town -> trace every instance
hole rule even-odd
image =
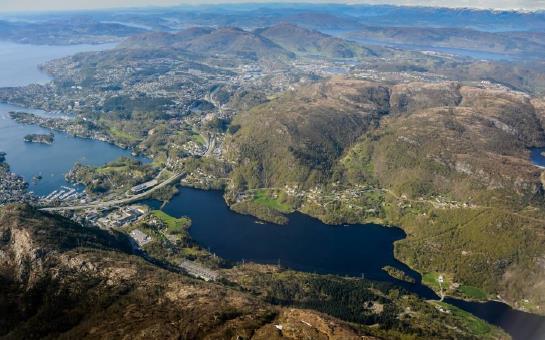
[[[0,206],[11,203],[18,203],[22,202],[33,203],[37,202],[37,197],[28,191],[28,183],[25,182],[23,178],[10,171],[9,164],[5,163],[6,153],[4,152],[0,152]]]

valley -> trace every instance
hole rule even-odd
[[[332,27],[313,28],[302,15],[290,20],[269,19],[267,26],[195,25],[166,29],[148,27],[136,13],[133,26],[125,26],[122,19],[100,24],[83,34],[81,28],[50,33],[60,45],[90,43],[100,45],[59,55],[40,62],[41,75],[34,77],[37,62],[25,66],[32,81],[0,87],[0,110],[1,150],[0,224],[9,240],[0,244],[7,260],[0,268],[15,300],[1,299],[3,306],[17,309],[11,319],[0,322],[0,335],[18,337],[37,332],[44,336],[90,334],[109,337],[144,332],[162,338],[168,331],[186,338],[215,334],[220,338],[322,337],[327,338],[446,338],[537,339],[544,326],[545,294],[545,196],[542,151],[545,146],[545,69],[539,59],[518,60],[523,53],[541,54],[541,34],[483,33],[473,36],[476,46],[486,39],[496,45],[479,51],[519,55],[512,59],[479,58],[393,46],[402,40],[410,44],[434,40],[425,34],[449,36],[431,45],[442,48],[460,48],[460,33],[453,29],[363,27],[346,22],[341,34],[327,35]],[[68,299],[54,298],[46,304],[25,298],[24,289],[38,296],[68,290],[74,292]],[[52,309],[59,321],[69,309],[75,311],[71,324],[44,326]],[[138,327],[129,327],[116,313],[127,313]],[[129,310],[127,303],[141,311],[152,305],[142,318]],[[60,271],[65,279],[58,281],[51,275]],[[380,44],[365,44],[365,39],[380,40]],[[512,49],[513,39],[519,39],[520,48]]]

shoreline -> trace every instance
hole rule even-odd
[[[421,277],[414,283],[409,283],[392,277],[392,281],[371,279],[372,281],[387,282],[402,288],[424,300],[441,301],[441,296],[429,286],[423,283],[421,279],[422,274],[398,259],[394,256],[394,260],[408,267]],[[462,309],[478,318],[487,321],[483,315],[479,316],[472,311],[466,309],[461,306],[465,303],[472,304],[476,304],[482,306],[489,304],[501,304],[505,310],[509,310],[513,313],[524,313],[536,318],[545,318],[545,315],[534,313],[517,308],[506,301],[495,299],[478,300],[452,295],[445,295],[444,298],[450,300],[449,304]],[[207,190],[184,185],[178,187],[208,192],[216,192],[221,195],[222,190]],[[429,297],[418,292],[419,286],[434,293],[435,297]],[[355,278],[359,277],[351,275],[334,274],[325,272],[321,275],[332,275],[340,277],[346,276]],[[335,228],[335,225],[327,224],[312,216],[298,212],[308,218],[316,219],[325,225]],[[249,258],[244,258],[257,264],[272,264]],[[287,268],[291,270],[308,273],[312,273],[312,271]],[[241,215],[235,211],[229,209],[230,212]],[[176,195],[184,195],[183,190]],[[380,226],[384,228],[393,228],[390,226]],[[357,225],[348,225],[350,229]],[[402,228],[396,227],[405,234]],[[227,201],[223,200],[228,209]],[[199,243],[200,246],[207,246]],[[501,328],[498,324],[493,324],[495,325]],[[192,237],[190,229],[189,234]],[[409,288],[414,287],[414,289]]]
[[[129,150],[133,151],[134,149],[124,145],[120,145],[111,140],[104,140],[87,135],[73,134],[64,129],[55,128],[40,124],[20,122],[12,118],[17,124],[26,125],[34,125],[48,130],[60,132],[75,138],[86,139],[109,144],[124,150]],[[503,304],[512,310],[516,312],[526,313],[538,317],[543,317],[543,315],[533,313],[519,309],[505,301],[494,299],[480,300],[468,299],[457,296],[445,295],[446,298],[469,303],[477,303],[481,304],[492,303],[499,303]],[[406,266],[419,275],[420,277],[416,284],[411,284],[414,285],[419,284],[437,294],[431,287],[426,285],[421,282],[422,274],[396,257],[394,251],[394,259],[400,263]],[[333,226],[346,225],[344,224],[329,224],[322,221],[319,217],[311,215],[296,209],[297,212],[305,216],[316,219],[329,226]],[[210,190],[179,184],[182,188],[184,187],[193,188],[198,190],[211,191],[217,191],[222,193],[222,198],[225,191],[221,190]],[[399,229],[405,233],[404,229],[390,224],[379,223],[383,228],[389,228],[393,227]],[[231,211],[238,214],[237,212],[232,210],[225,199],[224,197],[223,201]],[[143,155],[153,161],[153,158],[143,153],[139,153],[139,155]],[[392,284],[402,287],[404,285],[392,282]],[[478,318],[482,318],[472,313],[472,312],[467,311]],[[377,220],[369,223],[377,224]],[[348,224],[349,227],[353,227],[353,224]],[[54,118],[43,118],[46,119],[56,119]],[[394,248],[397,241],[394,241]],[[420,294],[412,292],[418,296]],[[163,203],[163,206],[167,204],[169,203]],[[432,300],[436,302],[441,300]],[[251,215],[252,217],[256,218],[255,216]],[[420,298],[424,298],[422,295]],[[393,278],[398,281],[400,280]]]

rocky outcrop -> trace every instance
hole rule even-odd
[[[143,339],[155,338],[214,339],[298,339],[307,335],[317,339],[355,339],[363,335],[345,323],[315,312],[274,307],[245,294],[218,284],[203,282],[159,268],[130,253],[130,245],[123,235],[82,227],[62,218],[42,214],[27,206],[6,206],[0,210],[0,336],[9,339],[54,337],[69,338],[120,338]],[[304,323],[295,319],[309,320]]]
[[[410,113],[431,108],[444,107],[455,107],[461,102],[462,97],[459,91],[460,85],[454,82],[446,82],[444,83],[418,83],[402,84],[393,86],[391,92],[390,104],[392,113],[397,114]]]

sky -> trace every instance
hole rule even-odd
[[[519,9],[530,10],[545,9],[545,0],[429,0],[425,1],[421,0],[272,0],[268,1],[260,0],[151,0],[0,0],[0,11],[38,11],[61,10],[88,9],[130,7],[157,6],[168,6],[186,4],[202,4],[244,2],[322,2],[384,4],[434,6],[457,7],[492,8],[497,9]]]

